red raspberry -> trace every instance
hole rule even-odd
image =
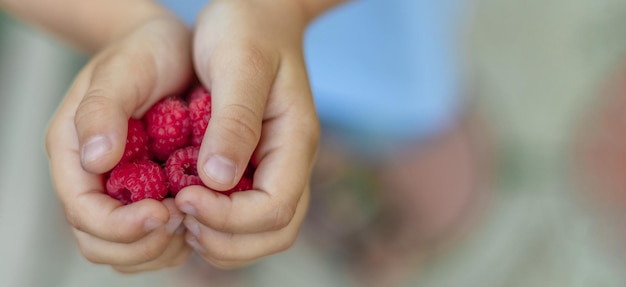
[[[169,181],[169,187],[172,194],[174,197],[184,187],[192,185],[204,185],[198,175],[197,166],[197,162],[199,150],[199,147],[191,146],[179,149],[172,153],[165,164],[165,172]]]
[[[253,186],[253,182],[252,177],[247,177],[245,174],[240,180],[236,186],[229,190],[225,191],[220,192],[226,195],[229,195],[235,192],[250,190],[251,190]]]
[[[192,131],[191,144],[195,146],[200,146],[210,119],[211,117],[211,94],[203,87],[198,87],[189,95],[189,112],[191,120]]]
[[[170,191],[174,197],[179,191],[186,186],[195,185],[205,186],[198,175],[197,167],[197,163],[199,151],[199,147],[195,146],[191,146],[177,150],[171,154],[165,165],[165,172],[169,181],[170,187]],[[252,189],[252,176],[254,171],[250,166],[244,173],[244,175],[238,184],[232,189],[225,191],[219,191],[222,193],[228,195],[234,192],[248,190]]]
[[[109,178],[106,183],[106,189],[108,194],[112,197],[117,199],[126,205],[140,200],[149,198],[161,201],[168,194],[168,188],[165,174],[163,170],[157,163],[147,160],[138,160],[140,161],[119,164],[111,172]]]
[[[210,96],[210,93],[204,86],[197,84],[189,91],[187,98],[188,103],[196,99],[197,98],[206,96]]]
[[[167,159],[171,153],[178,149],[189,145],[191,127],[188,108],[182,99],[173,97],[168,97],[155,104],[146,114],[145,118],[147,125],[147,132],[150,137],[150,148],[156,158],[163,161]]]
[[[242,177],[238,183],[231,189],[226,191],[219,191],[224,194],[229,195],[235,192],[250,190],[251,190],[253,186],[253,182],[254,168],[252,164],[249,164],[244,172],[243,176]]]
[[[132,118],[130,118],[128,122],[128,129],[125,148],[123,155],[120,161],[122,163],[134,161],[139,160],[146,160],[151,158],[152,156],[148,147],[149,138],[142,121]]]

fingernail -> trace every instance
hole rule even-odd
[[[188,204],[183,204],[180,208],[180,210],[184,213],[195,217],[196,215],[197,217],[197,213],[194,207],[191,205],[187,203]]]
[[[202,254],[206,252],[205,251],[203,247],[202,247],[194,236],[189,236],[189,234],[186,238],[186,242],[197,252]]]
[[[163,223],[157,220],[152,218],[148,218],[144,223],[144,230],[149,231],[147,232],[152,231],[162,226],[163,224]]]
[[[102,136],[95,136],[90,139],[82,146],[81,153],[81,158],[83,163],[87,163],[92,162],[100,158],[110,151],[112,147],[112,145],[108,137]]]
[[[217,182],[221,184],[228,185],[233,183],[235,178],[236,170],[235,164],[231,161],[223,157],[218,155],[214,155],[208,159],[204,166],[204,170],[207,175]]]
[[[194,220],[189,220],[185,222],[185,225],[191,234],[192,234],[196,237],[199,237],[199,234],[200,232],[198,223]]]
[[[178,215],[176,216],[172,216],[169,220],[166,227],[166,232],[169,234],[173,234],[181,225],[183,218],[183,216]]]

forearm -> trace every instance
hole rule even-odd
[[[90,0],[0,0],[0,6],[25,22],[41,28],[67,41],[81,50],[88,52],[95,52],[114,39],[126,33],[138,25],[152,18],[163,17],[169,13],[151,0],[110,0],[106,1]]]

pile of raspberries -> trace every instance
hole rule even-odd
[[[201,86],[196,86],[183,96],[174,96],[165,98],[153,105],[140,120],[132,118],[128,120],[128,131],[124,153],[119,163],[110,171],[105,174],[106,186],[106,192],[112,197],[125,204],[129,204],[144,199],[162,200],[169,197],[175,197],[182,188],[192,185],[204,185],[198,175],[197,166],[199,148],[211,116],[211,96],[207,89]],[[250,190],[252,186],[252,177],[255,170],[250,163],[241,180],[233,189],[219,192],[227,195],[239,191]]]

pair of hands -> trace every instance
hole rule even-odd
[[[193,32],[173,16],[161,15],[145,21],[101,50],[79,74],[53,118],[47,134],[46,144],[54,186],[83,255],[92,262],[110,265],[120,272],[137,272],[159,269],[184,263],[193,250],[218,268],[233,268],[245,265],[261,257],[284,250],[292,245],[305,215],[309,197],[309,179],[317,150],[319,127],[308,82],[302,51],[302,36],[308,20],[288,1],[216,1],[205,7]],[[101,174],[111,169],[123,155],[128,117],[140,118],[158,99],[182,91],[190,84],[195,74],[213,94],[212,118],[201,147],[198,165],[199,174],[205,184],[215,190],[227,190],[236,184],[250,159],[257,165],[253,190],[226,196],[199,186],[186,187],[175,198],[162,201],[145,200],[126,206],[105,194]]]

